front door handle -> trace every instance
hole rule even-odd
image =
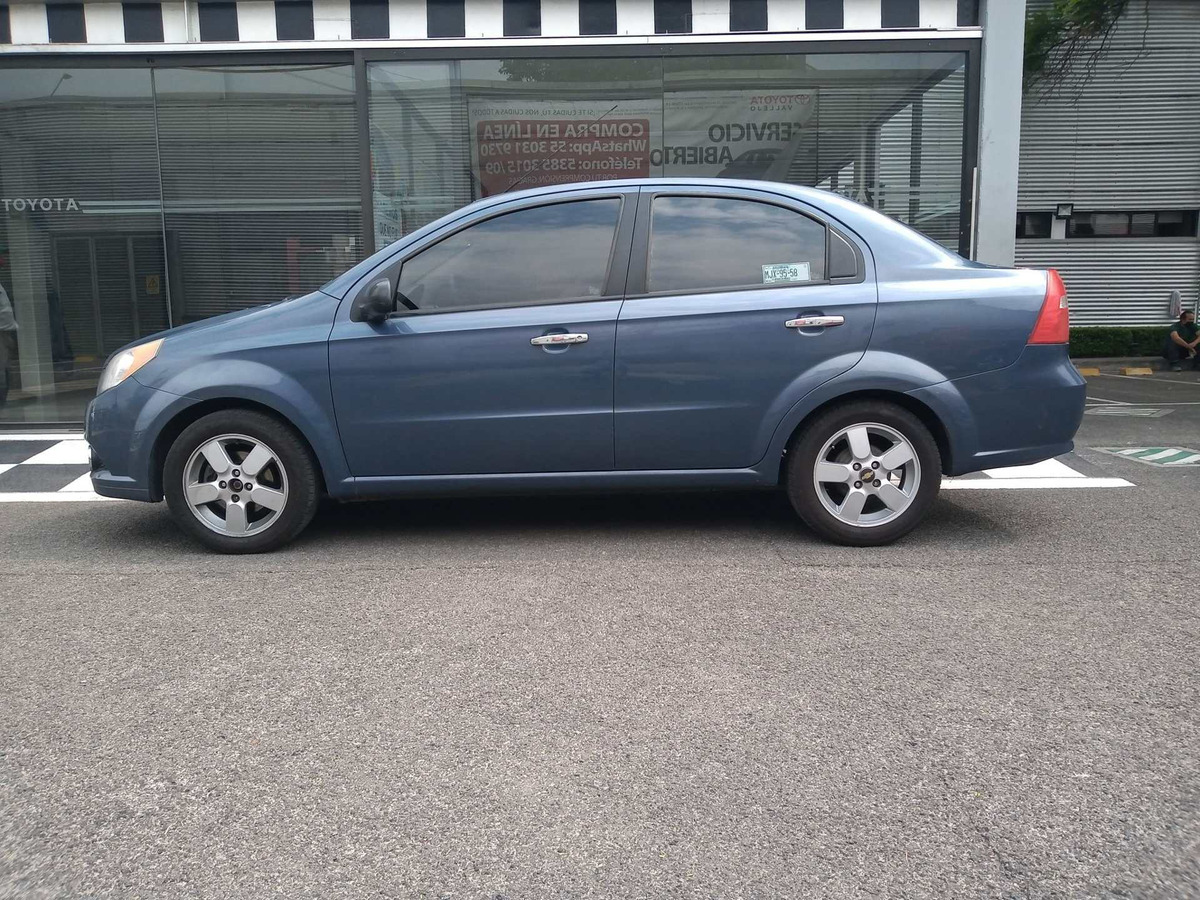
[[[801,329],[840,326],[846,321],[842,315],[819,315],[817,316],[808,316],[787,320],[784,327]]]
[[[578,344],[588,342],[588,335],[585,333],[555,333],[540,336],[531,339],[530,343],[535,346],[551,346],[565,344]]]

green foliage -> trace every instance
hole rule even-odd
[[[1170,325],[1158,326],[1117,327],[1107,326],[1096,326],[1076,327],[1070,329],[1070,354],[1071,358],[1133,357],[1157,356],[1161,354]]]
[[[1086,79],[1106,48],[1113,29],[1131,0],[1053,0],[1048,7],[1031,10],[1027,15],[1025,32],[1024,81],[1026,91],[1038,84],[1048,87],[1059,85],[1070,73]]]

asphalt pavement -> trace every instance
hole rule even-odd
[[[1200,377],[1162,373],[1152,379],[1090,378],[1091,407],[1170,410],[1158,416],[1088,413],[1068,465],[1088,475],[1127,479],[1134,487],[944,491],[928,523],[894,547],[858,551],[819,543],[775,494],[709,494],[394,502],[328,507],[295,546],[267,557],[208,556],[175,531],[163,506],[113,502],[0,504],[0,898],[707,897],[1200,897],[1200,626],[1197,619],[1200,467],[1162,468],[1097,448],[1200,447]]]

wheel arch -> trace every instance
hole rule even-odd
[[[902,392],[883,389],[863,389],[848,392],[828,399],[808,412],[794,427],[788,437],[779,460],[778,483],[783,486],[786,482],[787,453],[810,422],[816,417],[834,407],[857,401],[871,400],[891,403],[915,415],[929,430],[938,448],[941,459],[942,474],[949,474],[952,469],[952,447],[947,428],[941,419],[930,406]]]
[[[211,413],[238,409],[257,412],[271,417],[292,430],[310,453],[316,465],[322,496],[328,493],[325,468],[320,455],[302,429],[286,415],[267,405],[253,400],[232,397],[203,399],[182,409],[163,425],[155,439],[151,450],[149,472],[149,486],[152,500],[158,501],[163,499],[163,473],[167,455],[175,441],[184,430],[198,420]]]

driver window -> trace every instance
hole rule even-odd
[[[565,202],[520,210],[496,217],[457,232],[404,262],[400,275],[397,294],[400,306],[422,311],[446,311],[515,306],[596,299],[603,295],[621,204],[619,197]]]

